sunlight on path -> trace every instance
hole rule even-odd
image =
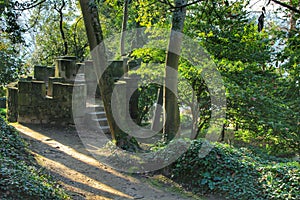
[[[92,157],[82,144],[77,132],[72,130],[62,129],[55,127],[43,127],[35,125],[29,125],[28,127],[17,123],[12,124],[29,142],[30,148],[39,164],[49,170],[53,176],[70,194],[72,200],[105,200],[109,199],[120,200],[133,199],[156,200],[176,200],[195,199],[189,196],[185,196],[179,192],[170,190],[172,186],[163,185],[159,186],[153,186],[150,177],[138,175],[132,175],[121,173],[111,168],[100,163]]]
[[[92,188],[110,193],[116,195],[130,199],[134,198],[117,190],[111,187],[97,181],[83,174],[65,166],[65,165],[47,158],[35,153],[38,163],[44,167],[68,179],[75,180],[73,181],[80,180],[81,180],[81,184],[92,185]],[[101,197],[104,199],[111,199],[109,198]]]
[[[100,163],[95,159],[79,152],[74,149],[59,142],[54,140],[51,138],[42,134],[22,125],[18,124],[12,124],[15,128],[23,134],[34,139],[39,141],[53,148],[59,148],[59,150],[72,157],[85,163],[93,166],[98,167]],[[122,178],[130,180],[131,182],[135,182],[138,181],[133,178],[128,176],[124,176],[124,175],[112,169],[107,168],[106,171],[108,171],[116,176],[122,177]]]

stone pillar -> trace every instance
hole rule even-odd
[[[37,65],[35,66],[34,67],[34,78],[39,81],[43,81],[48,82],[48,78],[51,77],[53,77],[55,74],[55,68],[53,67],[49,67]]]
[[[139,93],[137,89],[138,89],[138,83],[139,77],[135,76],[137,77],[127,77],[123,79],[127,82],[126,87],[126,93],[127,103],[129,100],[129,108],[130,116],[133,120],[133,121],[137,123],[138,121],[139,114],[138,107],[138,101]]]
[[[32,113],[33,108],[32,105],[32,86],[31,81],[21,80],[18,83],[18,109],[18,122],[25,123],[31,123]]]
[[[115,84],[115,86],[112,98],[112,108],[113,116],[115,120],[116,124],[116,133],[121,133],[122,131],[126,133],[129,129],[127,120],[129,116],[128,115],[128,109],[126,95],[126,88],[127,83],[124,81],[117,81]],[[117,134],[116,137],[118,137]]]
[[[51,121],[56,124],[63,125],[73,124],[74,123],[73,119],[72,108],[72,99],[74,84],[62,83],[54,82],[53,85],[53,100],[55,103],[55,108],[52,109],[54,109],[56,114],[51,116],[50,122]]]
[[[12,83],[14,84],[9,84],[7,88],[7,106],[6,104],[7,110],[7,118],[8,122],[17,122],[18,118],[18,88],[16,87],[17,83]]]
[[[72,102],[73,118],[84,117],[86,112],[85,110],[86,108],[86,101],[87,95],[86,97],[87,92],[87,88],[85,84],[75,84],[73,88]]]
[[[77,73],[81,73],[79,74],[83,73],[84,75],[85,63],[76,63],[76,69]]]
[[[116,81],[120,79],[124,74],[123,61],[111,61],[111,63],[109,65],[110,68],[112,68],[112,73],[113,73],[112,75]]]
[[[84,67],[85,80],[87,87],[87,95],[90,96],[100,96],[100,90],[99,90],[97,78],[93,64],[93,61],[89,60],[87,61],[85,61],[85,69]]]
[[[62,88],[62,84],[64,83],[57,82],[53,82],[52,85],[53,90],[52,91],[52,95],[53,99],[59,99],[63,98],[63,94],[61,93],[63,93]]]
[[[129,72],[128,63],[129,58],[127,57],[123,57],[123,64],[122,68],[123,66],[123,71],[124,77],[128,77],[128,70]]]
[[[76,62],[75,60],[67,59],[58,59],[56,60],[55,73],[55,77],[61,77],[66,79],[67,80],[74,80],[76,76],[77,72]]]
[[[60,77],[49,77],[49,79],[47,93],[48,96],[52,96],[53,94],[53,83],[56,82],[64,82],[64,78]]]

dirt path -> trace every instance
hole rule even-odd
[[[187,194],[180,194],[179,190],[174,188],[173,184],[159,184],[157,177],[148,177],[144,175],[130,175],[116,171],[115,170],[100,163],[96,160],[86,151],[79,138],[75,130],[65,128],[34,126],[25,126],[18,124],[13,124],[24,136],[29,142],[30,148],[36,156],[38,163],[49,170],[51,173],[71,195],[73,199],[94,199],[98,200],[107,199],[114,199],[119,200],[123,199],[168,200],[200,199],[194,196],[192,197]]]

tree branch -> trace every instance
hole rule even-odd
[[[288,9],[293,11],[299,14],[300,14],[300,10],[299,10],[296,8],[285,3],[281,2],[277,0],[270,0],[273,1],[275,3],[280,5],[286,8],[288,8]]]
[[[38,0],[37,0],[33,2],[29,4],[30,3],[15,3],[15,5],[13,5],[17,8],[14,8],[14,10],[19,11],[23,11],[31,9],[40,5],[45,2],[47,1],[45,0],[41,0],[39,3]]]
[[[65,0],[62,0],[62,3],[60,7],[58,8],[55,3],[54,8],[59,14],[60,19],[59,22],[60,31],[64,45],[64,55],[67,55],[68,53],[68,45],[65,34],[63,27],[63,10],[66,5],[66,4]]]
[[[179,6],[175,6],[168,0],[159,0],[159,2],[163,3],[169,6],[171,10],[172,8],[172,10],[175,9],[181,9],[189,6],[200,2],[205,0],[196,0],[192,2],[184,4],[184,5]]]

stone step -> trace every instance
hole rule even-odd
[[[110,131],[110,127],[108,126],[100,126],[101,130],[105,133],[109,133]]]
[[[104,111],[104,106],[100,105],[96,107],[95,106],[95,111],[98,112]]]
[[[87,109],[88,112],[99,112],[104,111],[104,106],[102,105],[91,105],[93,106],[88,106]]]
[[[106,115],[105,111],[97,111],[93,112],[90,112],[86,114],[91,116],[90,117],[91,119],[100,118],[105,118],[106,116]]]
[[[107,120],[106,116],[105,118],[98,118],[92,119],[92,120],[100,122],[104,121],[108,121]]]
[[[87,107],[87,112],[85,115],[85,119],[87,124],[96,128],[98,127],[99,128],[105,133],[109,133],[110,132],[110,128],[108,125],[108,124],[105,111],[104,112],[104,107],[103,102],[99,101],[101,102],[97,102],[97,104],[88,104]]]
[[[92,121],[98,122],[100,126],[107,126],[108,125],[107,118],[96,118],[91,120],[94,120]]]

